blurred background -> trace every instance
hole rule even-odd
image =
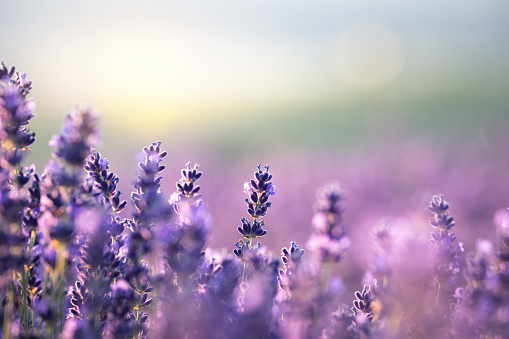
[[[102,145],[97,149],[110,161],[111,167],[120,177],[125,200],[129,197],[141,148],[159,139],[170,154],[165,163],[163,191],[169,197],[186,162],[199,163],[204,174],[201,182],[204,199],[213,216],[209,247],[231,249],[240,236],[235,229],[246,214],[242,184],[251,178],[257,164],[270,164],[277,188],[266,221],[268,234],[261,241],[277,254],[294,239],[303,247],[309,234],[315,188],[336,179],[345,190],[345,222],[354,241],[345,265],[365,267],[370,249],[365,242],[370,229],[382,218],[390,218],[397,225],[429,234],[425,207],[433,194],[444,193],[458,222],[455,230],[468,252],[473,250],[475,237],[493,237],[495,224],[500,221],[509,205],[509,2],[501,0],[353,1],[85,1],[7,1],[3,1],[0,25],[0,59],[24,72],[31,81],[38,112],[30,127],[38,135],[30,159],[41,173],[51,154],[48,142],[53,134],[58,134],[64,113],[77,104],[90,103],[102,114]]]

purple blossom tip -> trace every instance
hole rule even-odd
[[[245,182],[244,184],[244,188],[243,192],[246,193],[251,193],[254,188],[252,184],[250,183],[252,182]]]
[[[180,203],[181,199],[181,194],[177,192],[173,192],[170,197],[169,202],[170,204],[174,205]]]
[[[109,166],[109,162],[106,158],[102,158],[99,160],[99,164],[102,168],[104,170]]]

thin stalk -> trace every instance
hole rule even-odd
[[[243,272],[242,283],[244,283],[246,279],[247,273],[247,263],[248,262],[244,261]]]
[[[27,298],[28,290],[28,281],[29,269],[27,265],[24,265],[23,269],[21,273],[21,297],[22,301],[21,304],[19,328],[20,332],[24,329],[27,330],[28,328],[28,302]]]
[[[247,268],[248,264],[247,261],[244,261],[243,273],[242,282],[243,283],[245,283],[247,276]],[[249,241],[248,246],[248,251],[251,247],[251,245],[252,237],[249,237],[248,240]]]
[[[32,313],[32,320],[33,318],[33,310],[30,310],[28,306],[28,293],[29,295],[28,287],[28,283],[30,276],[30,267],[25,264],[21,273],[22,300],[20,320],[19,328],[21,332],[24,328],[25,333],[29,332],[30,327],[29,318],[29,313]],[[32,253],[36,235],[35,230],[32,229],[30,238],[28,258],[31,260]],[[30,297],[33,298],[33,295],[30,291]]]
[[[439,297],[440,293],[441,285],[442,284],[438,283],[438,289],[436,299],[436,304],[438,304]]]
[[[57,307],[55,318],[51,321],[50,326],[50,332],[52,338],[58,338],[60,332],[59,323],[63,318],[63,306],[65,277],[65,273],[68,253],[66,244],[59,242],[57,250],[57,254],[55,268],[52,290],[52,301]]]
[[[318,299],[316,305],[315,311],[313,315],[313,320],[312,322],[313,328],[314,329],[316,334],[316,327],[318,324],[321,306],[322,306],[323,295],[328,288],[329,279],[330,271],[330,263],[326,261],[323,265],[322,273],[320,279],[319,286]]]

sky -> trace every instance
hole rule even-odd
[[[103,115],[103,136],[106,149],[117,150],[122,146],[130,152],[155,139],[198,140],[206,144],[255,145],[259,143],[258,137],[273,144],[342,143],[343,139],[323,138],[334,131],[319,132],[321,126],[335,126],[348,139],[363,138],[374,129],[393,132],[395,121],[406,129],[410,125],[426,125],[427,115],[480,115],[505,114],[509,69],[509,3],[502,1],[392,1],[102,1],[73,2],[63,1],[3,1],[4,14],[0,24],[0,59],[26,73],[34,84],[33,95],[37,103],[39,113],[33,123],[39,136],[38,152],[49,152],[47,141],[58,129],[64,113],[77,104],[90,103]]]

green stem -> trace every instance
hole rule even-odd
[[[25,334],[26,332],[27,334],[30,328],[29,317],[30,319],[29,313],[31,313],[33,320],[33,310],[29,310],[28,303],[28,283],[30,276],[30,267],[25,265],[21,274],[22,298],[22,302],[20,319],[20,323],[19,325],[20,331],[24,329]],[[30,262],[35,241],[36,233],[34,229],[31,232],[30,240],[28,257]],[[30,297],[33,298],[31,291],[30,293]]]
[[[67,261],[67,247],[65,243],[58,243],[57,254],[55,266],[55,270],[53,278],[52,287],[52,295],[51,299],[54,305],[58,306],[57,307],[55,318],[51,321],[50,326],[50,332],[52,338],[58,338],[60,332],[59,323],[63,318],[63,302],[64,296],[65,274],[66,267]]]
[[[19,327],[20,333],[24,328],[25,330],[25,334],[28,327],[28,302],[27,298],[28,290],[28,281],[29,269],[25,264],[24,266],[21,273],[21,283],[22,291],[21,289],[22,296],[21,294],[22,303],[20,313],[20,318]]]

